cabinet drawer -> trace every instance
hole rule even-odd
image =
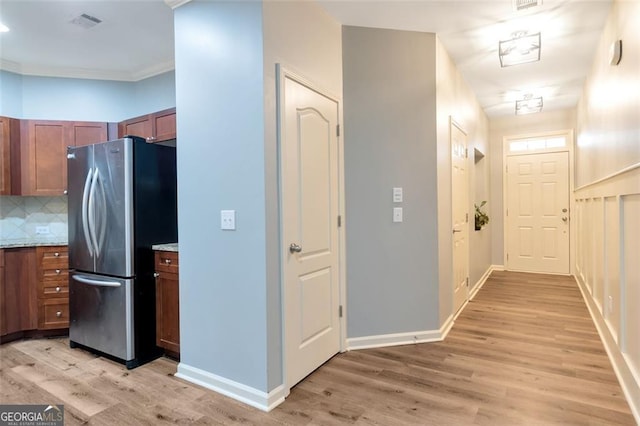
[[[63,282],[57,282],[45,283],[42,288],[40,296],[42,298],[62,298],[60,297],[68,298],[69,290],[68,281]]]
[[[68,269],[68,251],[67,247],[62,248],[60,247],[38,247],[38,260],[42,269],[45,270],[49,269],[53,270],[58,269]]]
[[[168,272],[177,274],[179,269],[178,252],[156,251],[155,254],[155,267],[156,271]]]
[[[43,282],[68,282],[68,268],[59,268],[55,269],[43,269],[41,278]]]
[[[61,299],[45,299],[40,301],[39,305],[38,328],[41,329],[47,329],[68,328],[69,324],[69,308],[68,299]]]

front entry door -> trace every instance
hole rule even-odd
[[[339,248],[338,233],[339,195],[338,172],[338,102],[285,74],[281,79],[281,143],[280,147],[282,202],[282,235],[285,359],[285,371],[286,385],[292,387],[340,350],[339,290]]]
[[[468,195],[469,189],[467,142],[466,134],[452,121],[450,128],[451,133],[452,167],[452,221],[453,227],[452,231],[453,257],[453,289],[454,303],[453,312],[458,312],[468,298],[469,252]]]
[[[569,259],[569,176],[568,152],[545,153],[509,156],[507,162],[507,269],[512,270],[534,272],[568,274],[570,270]]]

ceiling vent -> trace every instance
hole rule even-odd
[[[542,0],[513,0],[513,9],[516,11],[520,11],[524,10],[541,5],[542,5]]]
[[[84,13],[71,20],[70,23],[81,27],[85,29],[89,29],[101,23],[102,20]]]

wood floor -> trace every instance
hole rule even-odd
[[[367,425],[635,425],[634,420],[573,278],[517,273],[494,272],[483,288],[461,314],[444,342],[347,352],[336,356],[293,389],[286,401],[268,414],[173,377],[177,363],[164,357],[130,372],[115,363],[69,347],[66,339],[49,339],[14,342],[0,347],[0,403],[65,404],[65,424],[125,425],[197,424],[314,425],[354,424]]]

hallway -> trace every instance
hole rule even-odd
[[[0,347],[0,403],[64,403],[66,425],[88,424],[271,424],[470,425],[560,425],[583,424],[631,425],[635,423],[578,288],[572,277],[503,272],[494,272],[474,299],[467,305],[444,342],[354,351],[337,355],[293,389],[286,401],[268,414],[173,377],[177,363],[164,357],[130,372],[117,364],[82,351],[69,349],[67,339],[35,340],[6,344]]]

